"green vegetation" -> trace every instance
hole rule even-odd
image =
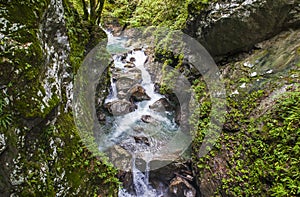
[[[74,7],[81,16],[83,20],[90,23],[90,25],[98,25],[100,24],[101,14],[104,6],[105,0],[68,0]]]
[[[2,91],[0,93],[0,126],[1,130],[4,129],[8,129],[8,127],[11,123],[12,119],[12,115],[11,114],[7,112],[6,108],[8,107],[8,103],[9,99],[7,98],[7,94]]]
[[[0,166],[6,174],[0,176],[1,185],[8,185],[7,190],[21,196],[53,196],[60,192],[70,196],[115,196],[120,183],[116,177],[117,171],[102,154],[89,150],[97,148],[94,137],[83,143],[78,134],[71,111],[63,111],[67,100],[66,92],[62,91],[62,95],[53,94],[47,104],[42,99],[47,95],[43,83],[45,76],[45,54],[41,41],[39,28],[42,24],[45,11],[51,0],[39,0],[31,1],[19,0],[1,4],[1,16],[8,24],[0,24],[1,34],[6,35],[1,39],[0,70],[0,130],[5,136],[5,150],[1,154]],[[224,194],[232,196],[300,196],[300,138],[300,109],[299,62],[300,50],[299,46],[295,51],[280,46],[272,50],[283,52],[272,54],[267,50],[260,51],[252,60],[260,62],[255,66],[263,70],[267,68],[274,68],[274,74],[269,77],[262,74],[252,77],[248,75],[255,70],[236,64],[227,64],[226,69],[221,68],[227,91],[227,112],[224,131],[211,152],[204,157],[199,157],[199,151],[205,135],[211,123],[212,104],[207,86],[201,78],[192,81],[195,100],[200,104],[190,122],[197,128],[193,132],[194,140],[192,145],[193,153],[192,161],[199,182],[208,177],[216,181],[216,195]],[[174,29],[184,29],[189,15],[197,16],[211,1],[205,0],[143,0],[121,0],[117,1],[107,0],[101,17],[104,0],[64,0],[66,31],[71,48],[68,62],[73,67],[67,72],[71,75],[76,75],[85,55],[106,36],[99,26],[100,18],[105,25],[119,23],[123,26],[134,27],[154,25]],[[157,45],[155,56],[165,67],[170,66],[182,71],[183,56],[179,54],[173,55],[164,46],[172,35],[167,35],[165,39]],[[170,93],[170,82],[175,73],[164,71],[165,81],[161,81],[161,93]],[[287,89],[264,107],[263,102],[277,89],[287,85]],[[9,175],[19,180],[12,184],[3,177]],[[235,90],[239,90],[238,94],[231,94]],[[72,82],[71,78],[63,84]],[[245,82],[245,88],[241,87]]]
[[[166,27],[173,29],[183,29],[185,25],[188,15],[193,9],[193,12],[200,12],[204,7],[208,5],[209,1],[207,0],[167,0],[143,0],[145,1],[135,0],[131,1],[129,0],[125,0],[115,1],[107,0],[104,8],[103,15],[103,24],[109,23],[115,19],[122,25],[127,25],[131,27],[149,26],[150,25]]]
[[[200,80],[195,80],[193,88],[196,94],[196,99],[201,103],[200,108],[196,109],[197,114],[196,118],[192,119],[192,123],[198,127],[194,134],[193,151],[194,155],[192,159],[197,169],[199,180],[205,180],[210,179],[209,185],[212,191],[216,191],[215,195],[226,194],[230,196],[298,196],[300,192],[300,173],[298,165],[300,163],[299,140],[300,127],[299,122],[300,107],[299,100],[300,96],[299,75],[299,54],[296,46],[284,44],[280,51],[273,51],[272,48],[265,51],[258,51],[247,59],[260,67],[250,69],[243,66],[243,62],[227,65],[223,72],[223,78],[227,92],[227,111],[226,120],[220,137],[213,150],[207,156],[199,158],[198,152],[209,123],[208,115],[211,111],[211,105],[205,83]],[[253,77],[248,77],[253,70],[264,68],[281,68],[268,76],[260,75]],[[296,50],[288,61],[278,65],[275,60],[283,53]],[[238,90],[238,94],[233,94],[234,90]],[[284,39],[281,44],[288,42]],[[273,43],[275,48],[279,46]],[[244,88],[240,86],[245,83]]]
[[[56,124],[51,126],[45,127],[40,134],[36,134],[36,139],[25,143],[28,145],[22,149],[22,154],[27,155],[26,157],[22,157],[21,161],[26,167],[22,173],[26,175],[24,184],[23,185],[24,189],[20,192],[24,196],[32,195],[41,196],[52,196],[60,192],[65,193],[69,196],[97,196],[100,194],[107,196],[112,196],[117,192],[116,189],[119,185],[116,176],[117,170],[102,156],[92,154],[82,143],[74,126],[73,119],[71,115],[65,114],[60,116],[59,116]],[[39,149],[30,149],[35,144],[39,144]],[[40,169],[42,169],[43,176],[41,176],[41,172]],[[43,182],[43,177],[46,177]]]
[[[241,131],[237,136],[241,141],[241,148],[235,147],[239,150],[234,150],[234,154],[229,163],[233,168],[228,174],[228,178],[222,180],[224,188],[228,194],[238,196],[248,196],[265,194],[269,196],[298,196],[300,193],[300,170],[298,166],[300,155],[299,142],[300,127],[299,123],[300,113],[300,86],[295,86],[287,93],[277,100],[276,104],[273,109],[257,119],[251,119],[249,126]]]

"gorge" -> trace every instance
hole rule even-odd
[[[0,196],[181,196],[300,196],[300,178],[299,165],[300,151],[300,105],[300,0],[215,0],[211,1],[201,0],[174,1],[168,0],[121,0],[117,1],[79,0],[8,0],[0,2],[0,59]],[[205,68],[200,73],[191,56],[171,52],[163,47],[172,39],[172,34],[151,33],[159,36],[157,48],[140,45],[150,41],[134,39],[140,37],[132,29],[155,26],[183,32],[204,46],[213,58],[218,71],[212,75],[224,85],[213,91],[205,78]],[[184,129],[186,123],[192,127],[186,144],[184,131],[169,148],[173,154],[168,154],[168,150],[158,155],[153,154],[166,141]],[[207,154],[203,155],[203,143],[209,130],[220,127],[219,115],[221,120],[221,131]],[[181,74],[183,83],[171,91],[167,86],[179,81]],[[88,92],[88,81],[94,82],[92,89],[96,92]],[[219,94],[226,102],[213,102]],[[224,104],[224,114],[214,108]],[[194,115],[188,116],[184,109],[191,109]],[[188,102],[180,102],[184,95],[188,98]],[[82,69],[86,65],[91,65],[90,71]],[[123,40],[127,34],[133,38]],[[95,49],[100,42],[103,48]],[[111,32],[108,36],[102,28]]]

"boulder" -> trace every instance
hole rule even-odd
[[[300,23],[299,6],[299,1],[275,0],[254,0],[250,1],[246,0],[235,0],[233,1],[219,1],[212,3],[204,10],[190,15],[186,31],[191,36],[196,38],[208,51],[214,58],[217,62],[226,56],[250,49],[257,43],[267,39],[277,34],[282,30],[295,27],[299,27]],[[189,10],[193,9],[191,6]]]
[[[131,112],[135,110],[137,106],[128,101],[124,100],[115,100],[117,101],[113,101],[106,104],[105,106],[112,115],[116,115],[117,116],[126,114]]]
[[[133,79],[125,77],[124,77],[117,79],[116,84],[116,85],[118,93],[120,91],[127,91],[133,86],[138,83],[137,82],[137,81]]]
[[[169,102],[166,98],[162,98],[156,101],[151,105],[148,107],[151,109],[158,112],[169,111],[173,111],[174,109],[174,108]]]
[[[130,89],[135,85],[141,82],[142,81],[141,70],[137,68],[130,68],[124,73],[113,73],[114,78],[116,81],[117,92],[122,91],[126,92]]]
[[[140,85],[136,85],[130,89],[128,95],[130,100],[134,101],[136,102],[145,100],[149,100],[151,99],[147,94],[144,88]]]

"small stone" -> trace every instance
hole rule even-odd
[[[243,65],[246,67],[250,68],[254,67],[254,64],[251,64],[251,63],[247,61],[247,63],[246,61]]]
[[[142,121],[146,123],[151,123],[155,121],[155,120],[152,116],[148,115],[143,115],[141,118]]]
[[[137,60],[133,57],[131,57],[130,60],[130,62],[135,62]]]
[[[239,94],[238,90],[236,90],[230,94],[234,95],[238,95]]]
[[[136,66],[132,63],[128,63],[123,66],[126,68],[134,68]]]

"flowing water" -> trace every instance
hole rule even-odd
[[[137,67],[141,72],[142,80],[140,84],[145,90],[150,99],[138,102],[135,102],[137,109],[130,113],[120,116],[114,117],[113,123],[108,137],[106,140],[106,145],[111,146],[116,144],[122,147],[132,155],[131,162],[131,170],[133,179],[133,183],[134,192],[129,193],[126,189],[120,189],[119,193],[119,197],[131,197],[135,196],[140,197],[157,197],[162,196],[166,189],[162,187],[158,188],[155,188],[150,184],[149,177],[151,171],[150,166],[151,161],[164,147],[166,142],[168,142],[176,133],[180,129],[174,120],[175,112],[169,111],[157,112],[149,108],[149,106],[164,96],[155,92],[154,88],[154,84],[149,73],[144,66],[147,60],[147,56],[143,49],[134,50],[124,47],[124,43],[127,39],[114,37],[108,31],[108,46],[107,48],[110,53],[116,53],[118,54],[113,56],[115,69],[117,69],[121,72],[126,74],[127,68],[125,66],[132,59],[136,69]],[[119,99],[115,80],[111,79],[111,90],[109,96],[106,98],[105,103],[109,103]],[[141,117],[145,115],[150,115],[156,122],[155,124],[151,124],[141,121]],[[136,159],[141,158],[145,163],[145,167],[143,171],[136,166]],[[137,142],[134,137],[139,137],[146,140],[143,142]],[[124,54],[119,53],[127,51],[126,56],[124,61]],[[136,128],[139,128],[138,133]]]

